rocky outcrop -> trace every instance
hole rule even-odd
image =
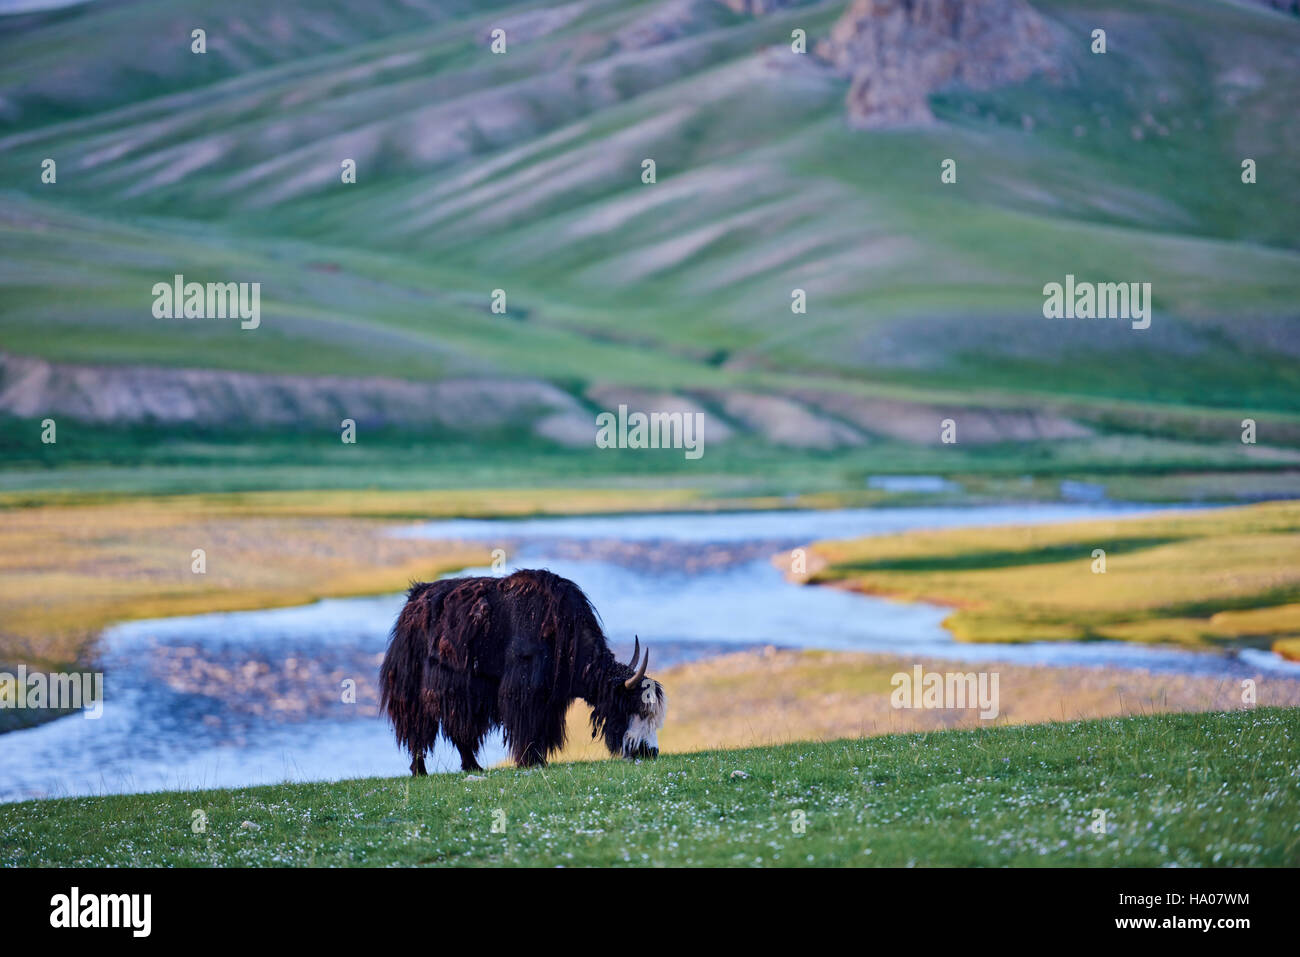
[[[709,442],[726,441],[738,433],[759,438],[772,444],[789,448],[830,449],[863,444],[867,439],[857,428],[785,396],[741,390],[701,389],[682,394],[599,384],[587,392],[587,398],[607,411],[615,411],[620,404],[628,406],[628,411],[695,414],[704,413]]]
[[[962,403],[948,406],[926,404],[893,399],[868,397],[854,394],[797,390],[793,394],[798,400],[850,423],[868,434],[891,438],[912,444],[941,445],[942,420],[952,419],[956,426],[956,438],[959,443],[969,445],[1085,438],[1095,433],[1086,426],[1059,415],[1032,409],[978,407]]]
[[[565,391],[539,379],[471,378],[421,382],[382,378],[268,375],[220,370],[64,364],[0,353],[0,413],[27,419],[50,417],[110,425],[202,426],[216,428],[285,428],[337,429],[345,417],[365,428],[394,427],[477,435],[498,430],[526,430],[544,440],[571,447],[592,447],[597,431],[595,413],[627,406],[629,412],[705,414],[707,443],[720,443],[744,434],[787,448],[830,449],[861,445],[881,436],[919,444],[938,443],[941,419],[956,419],[963,444],[1084,437],[1093,432],[1076,421],[1039,411],[930,405],[808,389],[782,394],[739,390],[697,390],[681,393],[608,384],[593,385],[585,394],[595,411]]]
[[[37,358],[0,354],[0,411],[17,417],[64,416],[77,421],[111,424],[190,424],[214,427],[269,427],[294,426],[337,428],[343,418],[352,418],[362,427],[414,426],[469,433],[495,429],[526,427],[551,440],[585,433],[589,444],[594,436],[593,416],[575,398],[551,384],[535,380],[481,378],[422,382],[382,378],[268,375],[221,370],[60,364]]]
[[[702,397],[717,404],[728,417],[741,423],[750,431],[761,435],[774,444],[795,448],[830,449],[861,444],[866,440],[862,433],[843,422],[816,413],[804,405],[782,396],[737,391],[701,393]]]
[[[1022,81],[1038,72],[1052,73],[1056,67],[1051,53],[1057,44],[1052,29],[1024,0],[855,0],[831,30],[830,38],[818,44],[817,53],[851,81],[846,103],[851,124],[863,128],[926,124],[934,120],[927,101],[932,93],[955,84],[979,90]]]
[[[730,425],[703,405],[681,394],[607,384],[597,384],[587,391],[586,398],[604,411],[616,413],[620,405],[625,405],[629,414],[633,412],[692,415],[703,414],[707,425],[707,441],[716,443],[731,438],[735,432]]]

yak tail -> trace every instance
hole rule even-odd
[[[424,616],[411,614],[410,598],[433,585],[419,583],[413,584],[408,595],[408,604],[397,620],[379,674],[379,697],[381,713],[386,713],[394,729],[398,743],[413,756],[412,770],[418,764],[422,772],[424,754],[432,749],[439,731],[438,717],[430,711],[422,693],[425,668],[429,655],[429,640],[434,624],[433,620],[421,620]],[[425,610],[429,607],[420,603]]]

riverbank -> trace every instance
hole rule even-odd
[[[538,770],[494,769],[472,776],[457,774],[46,801],[0,805],[0,864],[8,866],[914,866],[1297,866],[1300,844],[1292,824],[1300,815],[1300,794],[1294,782],[1294,742],[1300,734],[1300,708],[1147,717],[926,733],[665,756],[650,762],[569,763]]]
[[[894,535],[818,543],[809,548],[800,567],[789,554],[776,560],[796,580],[909,601],[926,601],[954,608],[943,624],[961,642],[1002,642],[1114,640],[1199,648],[1259,647],[1295,658],[1300,621],[1300,502],[1277,502],[1242,507],[1063,524],[973,529],[916,530]]]
[[[490,550],[481,545],[402,539],[389,535],[398,522],[420,519],[592,514],[618,512],[763,507],[762,499],[718,503],[691,489],[564,489],[409,491],[313,491],[154,496],[53,492],[0,494],[0,571],[7,584],[0,597],[0,662],[56,667],[83,662],[94,633],[113,622],[143,618],[296,605],[319,598],[400,591],[412,577],[428,577],[489,560]],[[203,571],[197,571],[195,549],[203,549]]]
[[[440,542],[411,542],[385,535],[389,525],[381,519],[310,515],[261,503],[210,503],[197,497],[6,509],[0,522],[0,643],[0,671],[22,664],[33,670],[61,671],[93,665],[98,634],[112,623],[135,619],[299,605],[327,596],[360,595],[399,590],[412,578],[429,578],[490,559],[482,546]],[[0,732],[31,723],[31,717],[53,717],[49,711],[0,710]]]

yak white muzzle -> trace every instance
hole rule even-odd
[[[625,758],[655,757],[658,753],[657,731],[663,726],[666,712],[666,699],[660,685],[652,679],[642,678],[643,712],[632,715],[623,739],[622,753]]]

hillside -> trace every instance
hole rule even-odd
[[[1001,3],[1018,32],[1003,44],[939,27],[904,33],[913,53],[889,68],[919,83],[902,115],[860,129],[861,85],[884,38],[853,24],[890,15],[891,3],[724,4],[710,0],[577,0],[569,4],[448,2],[282,3],[266,18],[257,2],[104,0],[53,12],[0,19],[0,352],[54,361],[47,383],[127,366],[146,383],[158,367],[188,370],[159,394],[202,408],[194,376],[205,369],[266,376],[253,391],[323,390],[329,410],[394,381],[524,380],[521,389],[565,394],[506,415],[515,430],[560,447],[575,443],[574,422],[623,398],[711,411],[720,429],[762,447],[849,451],[882,441],[933,445],[939,417],[1008,415],[1013,424],[971,431],[972,441],[1074,444],[1082,464],[1116,463],[1099,433],[1139,433],[1181,443],[1181,460],[1222,468],[1224,457],[1195,443],[1234,443],[1244,414],[1259,418],[1263,445],[1300,446],[1300,236],[1292,213],[1300,199],[1300,122],[1288,102],[1300,73],[1300,18],[1217,0]],[[1042,319],[1043,285],[1065,277],[1151,282],[1155,319],[1143,332],[1123,322]],[[149,288],[179,273],[200,281],[262,282],[262,325],[154,319]],[[10,357],[0,382],[0,409],[19,462],[42,461],[24,423],[54,402],[30,376],[16,383]],[[1138,444],[1119,464],[1169,466],[1157,449]],[[355,388],[334,394],[329,383],[280,381],[278,376],[348,378]],[[235,430],[247,423],[237,403],[213,413]],[[1095,27],[1108,30],[1108,53],[1088,51]],[[207,53],[189,52],[193,27],[207,30]],[[1257,161],[1258,183],[1241,183],[1242,157]],[[318,428],[319,418],[305,413],[276,427]],[[807,291],[807,315],[791,314],[792,289]],[[489,51],[490,31],[506,29],[507,53]],[[943,159],[957,159],[957,183],[940,183]],[[791,30],[807,31],[808,53],[791,52]],[[489,311],[494,288],[508,293],[505,315]],[[41,183],[43,159],[57,160],[57,182]],[[356,184],[339,181],[343,160],[356,160]],[[657,182],[641,183],[644,158],[656,160]],[[120,412],[120,425],[166,419]]]
[[[652,866],[1296,866],[1300,861],[1293,825],[1298,810],[1293,761],[1300,709],[1261,709],[903,735],[667,756],[635,765],[620,761],[559,765],[543,770],[494,769],[473,777],[459,774],[0,804],[0,864],[52,866]]]

